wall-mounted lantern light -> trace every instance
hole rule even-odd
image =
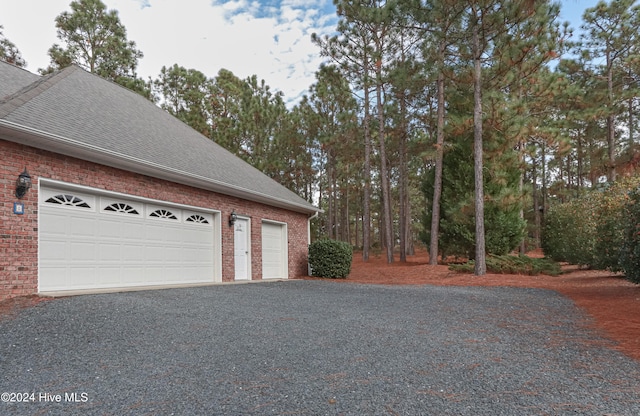
[[[27,171],[26,166],[24,170],[18,177],[16,183],[16,187],[15,194],[18,199],[22,199],[25,195],[27,191],[31,188],[32,184],[31,177]]]
[[[237,216],[234,210],[233,210],[229,217],[229,226],[232,227],[235,223],[237,219]]]

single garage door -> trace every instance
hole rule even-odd
[[[39,292],[108,289],[148,286],[208,283],[214,281],[214,214],[175,205],[152,203],[125,196],[73,191],[43,186],[40,191],[39,224]]]
[[[281,278],[288,278],[288,266],[287,237],[287,231],[286,224],[267,222],[262,222],[262,275],[263,279]]]

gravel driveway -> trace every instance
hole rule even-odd
[[[612,349],[613,345],[587,326],[589,320],[571,301],[552,291],[536,289],[358,285],[331,281],[289,281],[71,297],[43,303],[0,321],[0,392],[4,392],[0,415],[64,414],[101,415],[234,415],[255,414],[324,415],[640,415],[640,364]],[[4,402],[7,398],[27,403]]]

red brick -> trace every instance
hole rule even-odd
[[[222,217],[222,281],[234,281],[233,228],[227,225],[227,219],[232,211],[250,218],[252,226],[251,241],[251,259],[252,279],[260,279],[262,272],[261,239],[261,224],[264,219],[288,224],[289,278],[301,277],[307,275],[307,215],[258,203],[154,178],[69,157],[0,139],[0,300],[17,295],[29,295],[37,292],[38,264],[38,180],[44,178],[148,198],[220,210]],[[22,200],[25,206],[25,212],[22,216],[13,214],[13,202],[17,201],[14,194],[16,178],[26,166],[34,184]],[[8,282],[16,282],[15,287],[8,286]]]

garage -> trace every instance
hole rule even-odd
[[[39,194],[39,292],[51,292],[85,290],[91,291],[151,286],[169,286],[220,282],[219,256],[216,218],[218,214],[213,211],[85,188],[43,185]]]
[[[6,208],[0,215],[0,300],[35,294],[67,296],[75,293],[108,292],[227,282],[302,277],[308,274],[308,249],[311,223],[322,210],[139,94],[73,65],[42,77],[0,60],[0,207]]]
[[[286,224],[274,222],[262,221],[262,265],[263,279],[288,278],[288,270],[287,233],[287,228]]]

